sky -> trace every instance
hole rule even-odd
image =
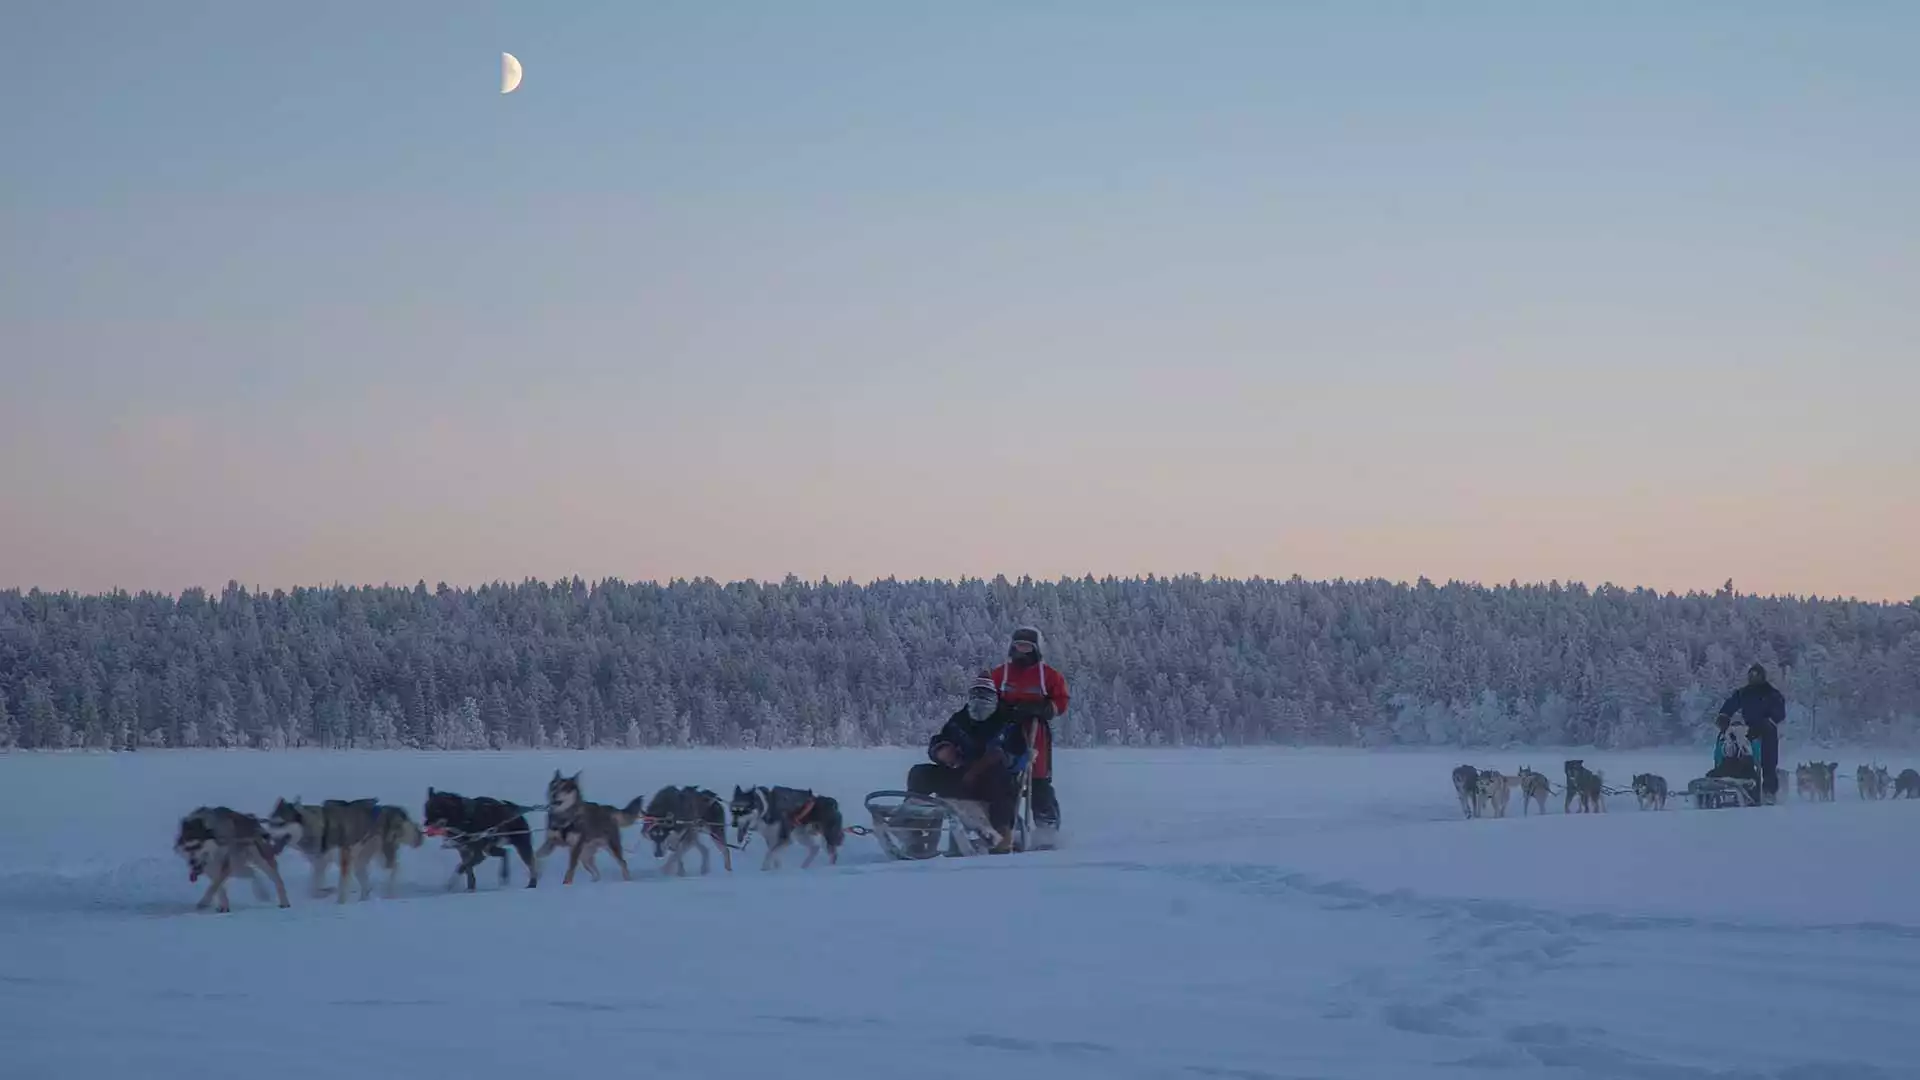
[[[330,4],[11,0],[0,11],[16,91],[0,102],[0,588],[114,589],[590,579],[1198,575],[1566,582],[1908,600],[1920,588],[1920,5],[1896,2],[1181,2],[649,2]],[[500,51],[523,61],[522,87],[499,94]]]

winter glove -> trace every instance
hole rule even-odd
[[[987,752],[967,769],[964,779],[966,783],[971,784],[978,782],[996,768],[1003,767],[1006,761],[1006,755],[999,746],[988,747]]]

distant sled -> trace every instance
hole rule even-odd
[[[1713,767],[1706,776],[1690,781],[1687,788],[1689,798],[1696,809],[1716,809],[1760,806],[1762,802],[1760,773],[1744,723],[1736,718],[1719,737],[1715,745]]]

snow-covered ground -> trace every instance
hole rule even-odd
[[[1738,811],[1642,813],[1623,795],[1603,815],[1530,817],[1461,821],[1447,774],[1457,762],[1559,773],[1562,757],[1581,756],[1619,787],[1636,771],[1659,771],[1678,787],[1705,767],[1697,754],[1292,752],[1286,751],[1063,751],[1059,763],[1068,836],[1059,852],[923,863],[884,862],[872,837],[851,837],[841,866],[761,873],[759,841],[728,874],[662,880],[643,837],[629,830],[636,881],[558,883],[565,858],[550,858],[539,890],[499,886],[490,861],[477,894],[443,891],[455,857],[434,842],[405,856],[401,897],[344,905],[308,899],[305,861],[283,860],[294,907],[283,912],[236,882],[230,916],[191,910],[200,892],[169,848],[181,813],[206,802],[266,813],[276,797],[381,797],[418,814],[428,785],[537,803],[554,768],[581,769],[588,798],[619,803],[668,783],[802,785],[839,797],[857,823],[866,791],[901,786],[914,751],[508,753],[165,753],[0,757],[0,1075],[29,1078],[696,1076],[703,1077],[1231,1078],[1528,1076],[1817,1080],[1920,1076],[1920,858],[1920,801],[1858,802],[1844,751],[1837,801]]]

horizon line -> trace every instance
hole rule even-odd
[[[1862,604],[1876,606],[1920,606],[1920,593],[1910,598],[1871,599],[1855,595],[1786,592],[1742,593],[1730,578],[1714,590],[1691,588],[1684,592],[1644,585],[1625,585],[1608,580],[1594,585],[1580,579],[1517,580],[1491,584],[1474,579],[1450,578],[1440,583],[1422,575],[1411,581],[1380,576],[1308,579],[1297,573],[1282,577],[1256,574],[1243,578],[1193,571],[1178,573],[1060,575],[1043,579],[1026,574],[961,575],[957,577],[881,575],[864,579],[806,578],[790,571],[779,579],[750,577],[721,581],[709,575],[630,579],[611,574],[588,579],[576,573],[546,578],[529,575],[510,581],[501,577],[479,582],[452,583],[442,579],[429,586],[423,577],[405,584],[392,581],[348,583],[339,581],[270,586],[247,584],[231,577],[220,586],[186,585],[176,591],[118,586],[89,591],[72,588],[51,589],[35,585],[0,586],[0,594],[93,598],[122,596],[142,598],[160,597],[176,601],[195,591],[216,596],[233,588],[249,595],[288,595],[312,592],[440,591],[471,592],[539,585],[547,588],[579,581],[592,590],[610,585],[667,588],[694,586],[780,588],[792,586],[869,589],[884,584],[934,585],[956,587],[978,584],[1022,586],[1199,581],[1208,584],[1386,585],[1398,589],[1430,588],[1493,592],[1553,590],[1594,593],[1611,590],[1676,599],[1727,597],[1779,601]]]

